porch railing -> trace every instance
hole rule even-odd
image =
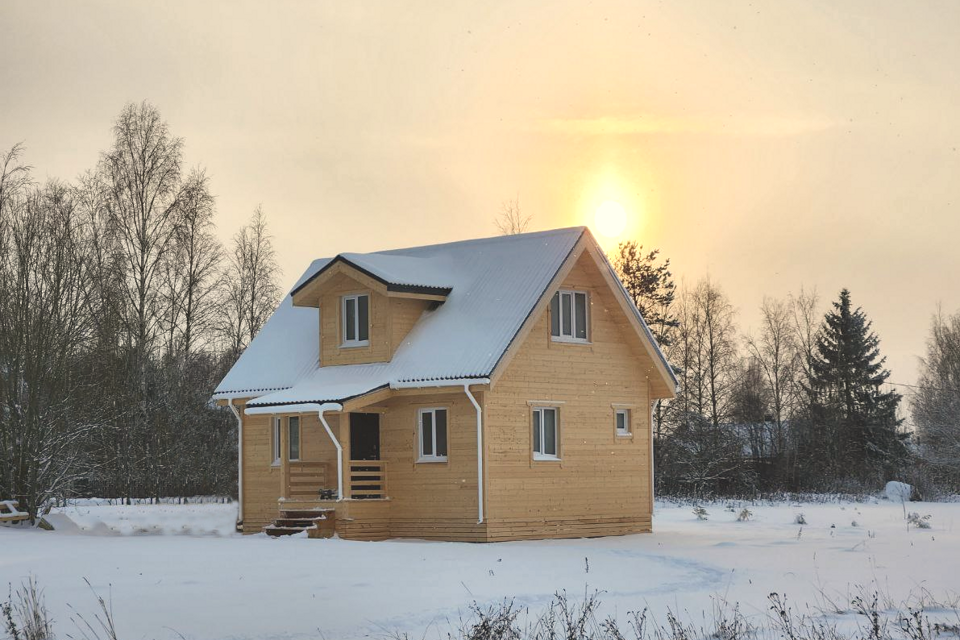
[[[368,499],[383,499],[387,497],[386,474],[386,465],[384,461],[372,461],[350,461],[348,468],[348,485],[350,498],[355,500]]]
[[[293,499],[312,499],[317,497],[319,488],[326,486],[326,481],[329,476],[327,463],[318,461],[288,461],[284,496]],[[335,472],[332,477],[335,481]]]

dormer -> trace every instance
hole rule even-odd
[[[389,362],[424,311],[443,303],[453,289],[444,279],[444,268],[433,259],[386,254],[339,254],[292,292],[293,306],[319,308],[320,366]]]

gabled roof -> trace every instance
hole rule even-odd
[[[450,279],[443,269],[443,259],[431,259],[386,253],[359,254],[355,253],[343,253],[336,256],[315,273],[310,276],[292,290],[291,296],[295,296],[301,291],[330,268],[339,263],[347,264],[385,285],[389,291],[410,292],[445,295],[449,294],[452,287],[449,283]]]
[[[443,244],[367,254],[341,254],[334,259],[314,261],[290,293],[294,293],[336,260],[347,262],[386,284],[448,289],[445,303],[424,313],[387,363],[319,367],[318,309],[310,307],[293,307],[292,294],[285,297],[280,306],[217,388],[214,398],[257,397],[249,406],[334,402],[341,402],[384,387],[420,383],[489,378],[581,239],[595,242],[584,226],[564,229]],[[667,371],[671,369],[653,343]]]

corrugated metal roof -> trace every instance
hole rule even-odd
[[[343,258],[372,273],[381,280],[398,284],[450,288],[445,303],[432,310],[426,310],[387,363],[319,367],[318,309],[293,306],[289,294],[218,387],[214,397],[246,395],[259,396],[250,406],[308,403],[340,402],[392,384],[489,377],[584,232],[584,226],[550,231],[466,241],[367,254],[340,254]],[[294,291],[324,268],[332,259],[315,260],[294,287]],[[670,376],[672,371],[637,311],[636,314]]]
[[[441,285],[451,289],[443,305],[424,313],[388,363],[319,367],[318,311],[314,308],[293,307],[289,294],[218,387],[216,396],[243,394],[261,395],[262,390],[282,389],[259,399],[256,404],[342,400],[392,383],[486,376],[490,373],[582,234],[584,227],[474,240],[368,254],[350,254],[348,259],[402,284]],[[299,280],[294,290],[329,263],[329,259],[315,261]],[[392,265],[400,265],[396,277],[385,274]]]

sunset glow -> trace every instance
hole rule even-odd
[[[597,209],[594,216],[594,228],[600,234],[608,238],[617,238],[621,236],[626,228],[627,220],[627,215],[625,209],[619,202],[609,200],[602,203]]]

